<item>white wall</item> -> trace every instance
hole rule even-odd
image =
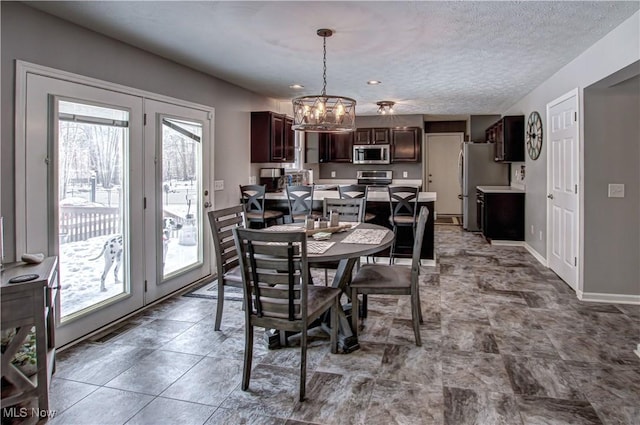
[[[579,101],[581,106],[584,99],[584,88],[640,60],[640,11],[631,17],[616,28],[507,110],[503,114],[523,114],[527,116],[535,110],[541,113],[545,135],[548,128],[546,120],[546,104],[577,87],[579,92]],[[546,229],[547,181],[546,177],[547,157],[545,142],[540,157],[536,161],[526,158],[526,209],[525,226],[526,242],[537,252],[546,258]],[[584,109],[582,105],[579,120],[581,141],[585,141],[584,126]],[[593,169],[587,170],[580,168],[580,193],[588,189],[584,185],[584,172],[598,172]],[[581,240],[586,241],[585,232],[590,231],[585,225],[584,215],[580,218]],[[580,154],[583,162],[589,146],[582,146]],[[584,269],[581,263],[580,279],[583,279]],[[602,265],[606,264],[609,258],[602,258]],[[529,233],[532,225],[534,226],[534,234]],[[584,209],[584,195],[580,208]],[[580,258],[584,259],[584,252],[580,251]],[[538,238],[541,231],[542,239]]]
[[[215,208],[221,208],[238,202],[238,184],[247,182],[250,171],[250,110],[273,110],[278,107],[276,102],[116,40],[112,39],[36,10],[22,3],[14,2],[1,2],[1,55],[0,70],[2,74],[0,101],[2,109],[0,134],[1,138],[1,155],[4,160],[1,167],[1,213],[5,218],[5,244],[8,261],[14,258],[14,213],[14,106],[15,60],[21,60],[168,96],[215,107],[215,150],[214,179],[225,181],[225,191],[215,192]]]

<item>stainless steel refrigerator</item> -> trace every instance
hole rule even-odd
[[[499,163],[494,161],[494,144],[466,142],[462,144],[459,161],[460,183],[462,187],[463,205],[463,229],[470,231],[480,231],[477,225],[476,186],[509,186],[509,165],[505,163]]]

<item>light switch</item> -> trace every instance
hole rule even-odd
[[[252,185],[256,184],[256,176],[250,176],[249,180],[249,184],[253,184]]]
[[[625,186],[624,184],[609,184],[608,187],[608,197],[613,198],[624,198],[624,194]]]
[[[403,171],[403,178],[408,178],[408,173],[407,171]]]
[[[331,177],[334,178],[336,177],[336,173],[335,171],[331,171]]]

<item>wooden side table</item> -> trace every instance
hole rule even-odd
[[[17,416],[27,411],[26,423],[36,423],[42,415],[47,415],[49,407],[48,391],[55,364],[55,339],[54,335],[59,291],[57,268],[57,257],[49,257],[39,264],[16,263],[5,265],[6,269],[1,274],[0,294],[1,298],[1,331],[15,329],[15,335],[9,342],[1,357],[2,388],[1,393],[1,406],[4,412],[14,412]],[[11,362],[15,354],[22,346],[32,329],[35,328],[36,348],[36,362],[37,372],[29,377],[19,368]],[[37,401],[38,414],[34,414],[31,404],[26,411],[16,408],[19,403]],[[10,283],[10,279],[25,275],[38,275],[32,280],[20,283]],[[17,409],[6,410],[12,407]]]

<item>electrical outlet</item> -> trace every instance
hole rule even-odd
[[[336,177],[336,173],[335,171],[331,171],[331,177],[334,178]]]
[[[407,171],[403,171],[403,178],[408,178],[408,173]]]
[[[249,184],[254,185],[256,184],[256,176],[250,176],[249,180]]]
[[[224,190],[224,180],[215,180],[214,183],[214,189],[215,191],[219,191]]]
[[[534,235],[534,225],[531,225],[530,227],[530,231],[531,235]]]
[[[623,184],[609,184],[608,187],[608,197],[611,198],[624,198],[625,194],[625,185]]]

